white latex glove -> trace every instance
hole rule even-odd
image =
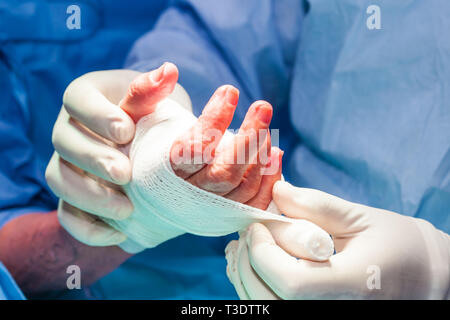
[[[120,187],[131,180],[131,163],[122,147],[133,139],[135,132],[135,124],[128,114],[118,107],[119,102],[126,94],[130,84],[141,73],[129,70],[109,70],[89,73],[73,81],[65,91],[62,108],[54,127],[52,140],[55,150],[46,171],[46,178],[50,187],[59,198],[58,217],[61,224],[72,236],[81,242],[94,246],[106,246],[117,245],[126,241],[126,236],[108,225],[97,217],[107,217],[113,219],[125,219],[133,212],[133,206]],[[177,84],[170,97],[191,111],[191,100],[182,87]],[[155,82],[155,86],[165,86],[164,80]]]
[[[227,247],[226,251],[228,263],[227,273],[241,298],[262,299],[282,298],[287,299],[346,298],[367,299],[448,299],[450,287],[450,236],[438,230],[425,220],[404,216],[396,213],[352,203],[317,190],[297,188],[285,182],[277,182],[273,189],[274,201],[283,213],[292,218],[302,218],[312,221],[332,235],[337,253],[326,262],[317,262],[296,259],[288,254],[276,244],[269,229],[261,224],[252,224],[246,232],[242,233],[239,241],[232,241]]]

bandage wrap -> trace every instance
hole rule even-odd
[[[220,236],[232,233],[242,229],[254,222],[269,220],[288,221],[292,220],[278,214],[260,210],[225,198],[203,190],[175,175],[170,163],[170,149],[175,139],[187,131],[196,121],[196,117],[177,103],[167,99],[159,104],[155,112],[141,119],[137,124],[136,135],[130,149],[130,157],[133,167],[131,182],[124,189],[134,206],[134,211],[130,218],[123,220],[105,220],[113,227],[125,233],[130,239],[121,247],[128,251],[137,251],[139,247],[150,248],[186,232],[204,236]],[[277,212],[276,208],[272,205],[272,210]]]

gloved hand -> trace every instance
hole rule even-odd
[[[126,236],[108,225],[97,217],[105,217],[113,219],[125,219],[133,212],[133,206],[125,194],[121,192],[121,186],[129,182],[131,178],[131,166],[129,158],[120,150],[133,139],[135,132],[135,124],[132,118],[118,106],[120,99],[127,94],[130,83],[142,73],[130,70],[109,70],[89,73],[73,81],[65,91],[62,108],[54,126],[52,140],[55,150],[46,170],[46,178],[50,187],[59,198],[58,217],[61,224],[72,236],[81,242],[94,246],[107,246],[119,244],[126,240]],[[168,74],[151,84],[152,98],[156,101],[166,98],[170,94],[172,99],[191,111],[190,98],[181,86],[175,85],[178,74]],[[139,100],[127,102],[130,109],[135,102],[136,111],[145,112]],[[149,76],[161,77],[161,68],[152,72]]]
[[[240,297],[244,299],[271,299],[275,298],[292,299],[339,298],[377,299],[448,299],[450,287],[450,237],[424,220],[405,216],[396,213],[352,203],[317,190],[294,187],[288,183],[279,181],[275,185],[273,191],[274,200],[281,212],[292,218],[302,218],[312,221],[332,235],[337,253],[326,262],[316,262],[305,260],[298,260],[288,254],[276,244],[269,229],[261,224],[254,224],[241,234],[239,241],[232,241],[227,247],[226,252],[228,263],[227,272]]]

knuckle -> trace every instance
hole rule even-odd
[[[126,162],[112,153],[108,154],[100,155],[96,154],[92,154],[88,157],[91,159],[92,166],[94,170],[94,174],[102,175],[106,179],[117,184],[122,184],[127,183],[129,179],[131,174],[130,169]]]
[[[143,81],[145,81],[145,78],[141,76],[139,78],[132,82],[131,83],[128,90],[128,94],[130,98],[138,97],[141,96],[145,95],[148,89],[147,90],[147,86],[143,85]]]
[[[184,156],[184,153],[186,153],[185,155],[188,161],[194,162],[195,161],[203,161],[203,151],[204,149],[203,140],[195,139],[194,137],[183,142],[182,150]]]
[[[208,180],[209,184],[215,185],[222,191],[230,191],[239,185],[241,177],[237,176],[233,171],[229,165],[219,165],[221,166],[215,165],[217,166],[213,166],[209,172],[208,176]]]
[[[69,231],[70,231],[71,227],[69,222],[68,224],[68,220],[66,216],[67,215],[63,210],[59,209],[57,211],[57,215],[58,221],[63,228]]]
[[[50,162],[46,169],[45,173],[45,177],[47,184],[52,191],[56,194],[54,195],[60,196],[60,190],[58,182],[57,175],[55,172],[54,164]]]
[[[53,170],[53,160],[52,158],[46,168],[45,174],[45,178],[47,182],[52,181],[54,175]]]
[[[63,104],[69,106],[70,104],[71,91],[74,85],[74,84],[77,80],[75,79],[67,86],[63,94]]]
[[[225,170],[223,166],[212,166],[209,172],[208,177],[209,182],[217,184],[221,182],[226,181],[229,177],[229,173]]]
[[[241,182],[241,184],[243,191],[248,196],[251,198],[257,195],[258,192],[260,188],[260,180],[253,177],[244,177]]]
[[[66,88],[63,94],[63,104],[68,110],[68,111],[72,108],[73,92],[75,91],[83,77],[83,76],[73,80]]]
[[[114,159],[109,155],[98,156],[98,155],[93,154],[89,154],[89,156],[88,156],[91,160],[92,165],[95,172],[104,174],[108,177],[112,177],[111,176],[112,171],[114,171],[113,166]]]
[[[59,133],[59,126],[56,122],[52,132],[52,138],[51,136],[52,145],[54,146],[55,150],[60,150],[61,148],[61,138],[62,134]]]
[[[108,174],[111,178],[115,180],[119,180],[122,178],[123,174],[123,168],[120,167],[117,163],[117,161],[112,160],[109,162],[109,166],[106,169]]]
[[[319,194],[315,199],[315,200],[318,204],[319,207],[321,211],[327,214],[328,214],[332,213],[333,209],[332,200],[330,197],[325,197],[322,199],[319,198]]]
[[[55,176],[53,172],[53,170],[50,166],[47,166],[45,173],[45,178],[47,183],[49,187],[53,190],[55,185]]]
[[[107,213],[110,218],[117,220],[122,220],[128,218],[130,211],[124,202],[124,199],[119,195],[117,191],[116,191],[111,188],[105,188],[105,194],[104,199],[108,200],[102,205],[104,209],[103,213]]]

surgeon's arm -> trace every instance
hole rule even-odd
[[[116,246],[102,247],[93,247],[82,244],[67,233],[59,224],[56,211],[46,213],[30,213],[11,220],[0,229],[0,260],[5,264],[20,287],[27,294],[34,294],[47,291],[67,289],[66,280],[71,275],[66,272],[69,265],[79,265],[81,272],[81,283],[83,287],[91,284],[101,277],[112,271],[131,256]]]

